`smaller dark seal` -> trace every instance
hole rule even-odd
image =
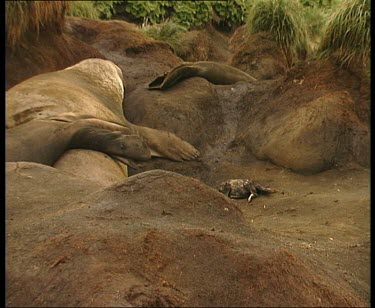
[[[221,183],[218,189],[221,192],[226,195],[230,198],[235,199],[240,199],[247,198],[250,203],[251,199],[256,197],[260,194],[269,194],[277,191],[265,187],[259,184],[247,179],[232,179]]]
[[[241,81],[254,83],[258,80],[248,74],[234,67],[224,64],[211,61],[201,61],[197,62],[186,62],[174,68],[169,72],[167,72],[155,78],[149,85],[149,90],[164,90],[170,88],[182,80],[193,77],[201,77],[216,85],[229,85]]]

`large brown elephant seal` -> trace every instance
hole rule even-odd
[[[97,150],[112,155],[140,160],[148,159],[152,156],[157,156],[179,161],[194,159],[200,154],[193,146],[171,133],[141,126],[134,125],[127,121],[123,114],[122,103],[124,96],[123,76],[120,68],[110,61],[99,59],[86,59],[75,65],[65,69],[35,76],[13,87],[6,92],[6,135],[7,161],[27,161],[40,162],[51,165],[67,148],[80,148]]]
[[[67,121],[64,115],[55,118],[39,119],[32,120],[11,129],[7,129],[6,136],[6,153],[7,161],[23,161],[34,162],[49,165],[53,165],[63,153],[69,149],[75,148],[96,150],[113,156],[117,156],[140,160],[146,160],[151,158],[151,153],[148,147],[138,135],[130,134],[132,132],[128,128],[106,121],[93,118],[75,117],[73,120],[71,115]]]
[[[192,77],[201,77],[216,85],[226,85],[233,84],[240,81],[254,82],[258,81],[255,78],[244,72],[234,67],[221,63],[210,61],[200,61],[196,62],[186,62],[174,68],[169,72],[163,74],[154,79],[149,85],[149,90],[164,90],[169,88],[184,79]]]

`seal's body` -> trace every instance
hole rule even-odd
[[[233,84],[240,81],[252,82],[256,82],[256,79],[248,74],[238,69],[231,66],[216,62],[208,61],[201,61],[197,62],[184,62],[183,64],[176,67],[169,72],[157,77],[156,79],[149,84],[149,90],[164,90],[169,88],[181,81],[181,80],[192,77],[201,77],[216,85],[226,85]]]
[[[131,134],[130,130],[125,127],[99,119],[91,118],[77,117],[73,120],[65,121],[63,114],[57,118],[45,119],[37,119],[29,121],[6,131],[6,155],[7,161],[23,161],[34,162],[52,166],[65,151],[76,148],[95,150],[113,156],[125,157],[138,160],[146,160],[151,158],[151,154],[150,150],[144,141],[137,135]]]
[[[122,103],[124,96],[123,76],[120,68],[110,61],[99,59],[87,59],[71,67],[58,71],[35,76],[9,89],[6,93],[7,161],[18,161],[22,160],[40,162],[51,165],[66,149],[73,148],[91,149],[114,155],[140,160],[149,159],[152,155],[177,160],[187,160],[194,159],[200,154],[195,148],[172,133],[157,130],[132,124],[126,120],[123,114]]]
[[[78,115],[83,115],[108,121],[120,123],[125,123],[125,119],[122,112],[122,100],[124,96],[123,76],[120,68],[110,61],[99,59],[87,59],[75,65],[62,70],[47,73],[34,76],[9,89],[6,93],[6,128],[11,128],[34,119],[44,119],[51,116],[57,116],[63,113],[72,113]]]

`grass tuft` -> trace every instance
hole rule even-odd
[[[114,1],[101,1],[98,0],[94,1],[71,1],[71,7],[67,14],[67,15],[72,16],[81,17],[95,20],[104,19],[110,19],[115,12],[114,5],[121,2],[116,0]]]
[[[254,34],[260,32],[270,32],[273,38],[279,45],[283,51],[290,66],[293,61],[293,59],[306,54],[308,49],[307,40],[307,29],[303,19],[302,12],[303,9],[300,3],[296,0],[255,0],[250,8],[247,22],[247,26],[250,34]]]
[[[166,21],[160,24],[148,25],[144,25],[141,29],[146,35],[156,40],[160,40],[168,42],[175,49],[179,47],[181,43],[181,37],[182,33],[186,32],[188,30],[186,28],[172,21]]]
[[[365,66],[369,64],[371,47],[370,22],[371,13],[370,8],[370,0],[346,0],[341,5],[335,14],[332,15],[325,32],[318,52],[318,57],[323,58],[333,57],[338,61],[341,66],[349,66],[353,61],[361,63]]]
[[[67,15],[72,16],[80,17],[97,20],[100,18],[100,13],[95,6],[93,1],[72,1],[72,3],[71,8],[67,14]]]
[[[308,37],[309,50],[312,52],[318,48],[321,41],[322,36],[327,25],[328,12],[325,9],[314,6],[308,6],[303,8],[303,16],[307,27]]]

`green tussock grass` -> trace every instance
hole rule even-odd
[[[343,66],[349,66],[353,61],[357,62],[358,61],[364,65],[369,63],[371,47],[370,22],[370,17],[371,13],[370,8],[370,0],[346,0],[341,5],[335,14],[332,15],[325,32],[318,52],[318,58],[324,58],[333,57]]]
[[[327,14],[323,9],[316,7],[304,7],[303,10],[303,15],[307,28],[309,39],[313,40],[314,41],[320,40],[324,32],[326,26]]]
[[[67,14],[69,16],[83,17],[85,18],[97,20],[100,18],[100,13],[98,9],[95,6],[93,1],[72,1],[71,6],[71,8]]]
[[[69,1],[6,1],[6,33],[7,45],[12,48],[16,46],[24,37],[26,33],[32,34],[37,36],[41,30],[44,30],[61,33],[64,23],[64,16],[69,7]]]
[[[282,49],[290,65],[292,60],[302,54],[306,54],[308,49],[307,40],[307,29],[303,19],[302,8],[301,4],[296,0],[254,0],[250,9],[247,22],[247,26],[250,34],[254,34],[260,32],[269,32]]]
[[[170,21],[166,21],[160,24],[150,25],[144,25],[141,29],[146,35],[156,40],[160,40],[168,42],[173,48],[177,48],[180,46],[182,34],[188,30],[186,28],[174,22]]]

